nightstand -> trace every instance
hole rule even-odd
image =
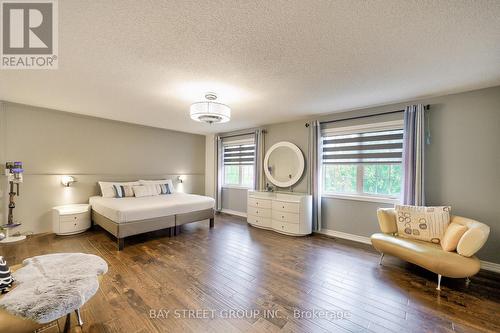
[[[70,235],[83,232],[91,227],[90,206],[89,204],[72,204],[68,205],[64,205],[55,207],[52,208],[53,220],[53,232],[59,235]]]

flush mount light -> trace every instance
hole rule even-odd
[[[190,107],[190,115],[191,119],[201,122],[205,122],[210,124],[215,123],[221,123],[228,122],[230,119],[231,109],[227,105],[216,102],[217,96],[215,93],[207,93],[205,97],[207,101],[193,103]]]

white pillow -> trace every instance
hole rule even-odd
[[[98,181],[101,191],[102,198],[103,197],[111,198],[116,197],[116,193],[114,187],[113,189],[113,185],[124,186],[136,186],[141,184],[137,181],[131,182],[108,182]]]
[[[172,193],[176,192],[173,184],[173,181],[170,179],[164,179],[162,180],[139,180],[139,181],[142,185],[151,184],[160,185],[161,184],[168,184],[171,192]],[[158,185],[157,189],[159,194],[161,193],[161,189]]]
[[[150,184],[146,185],[143,185],[133,186],[134,193],[136,197],[138,197],[157,196],[158,194],[156,184]]]

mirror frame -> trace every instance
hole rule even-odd
[[[285,141],[281,141],[271,146],[266,153],[264,160],[264,172],[268,180],[276,186],[281,187],[289,187],[295,185],[299,181],[302,176],[304,172],[305,166],[305,161],[302,152],[299,147],[294,144],[290,142]],[[299,161],[298,171],[296,175],[293,176],[290,180],[283,182],[277,180],[273,177],[269,171],[268,166],[268,161],[270,156],[273,151],[281,147],[286,147],[291,149],[296,155]]]

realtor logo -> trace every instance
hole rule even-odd
[[[23,1],[1,0],[1,16],[2,20],[1,29],[1,43],[2,47],[1,58],[1,69],[57,69],[58,63],[57,4],[57,0],[39,0]]]

